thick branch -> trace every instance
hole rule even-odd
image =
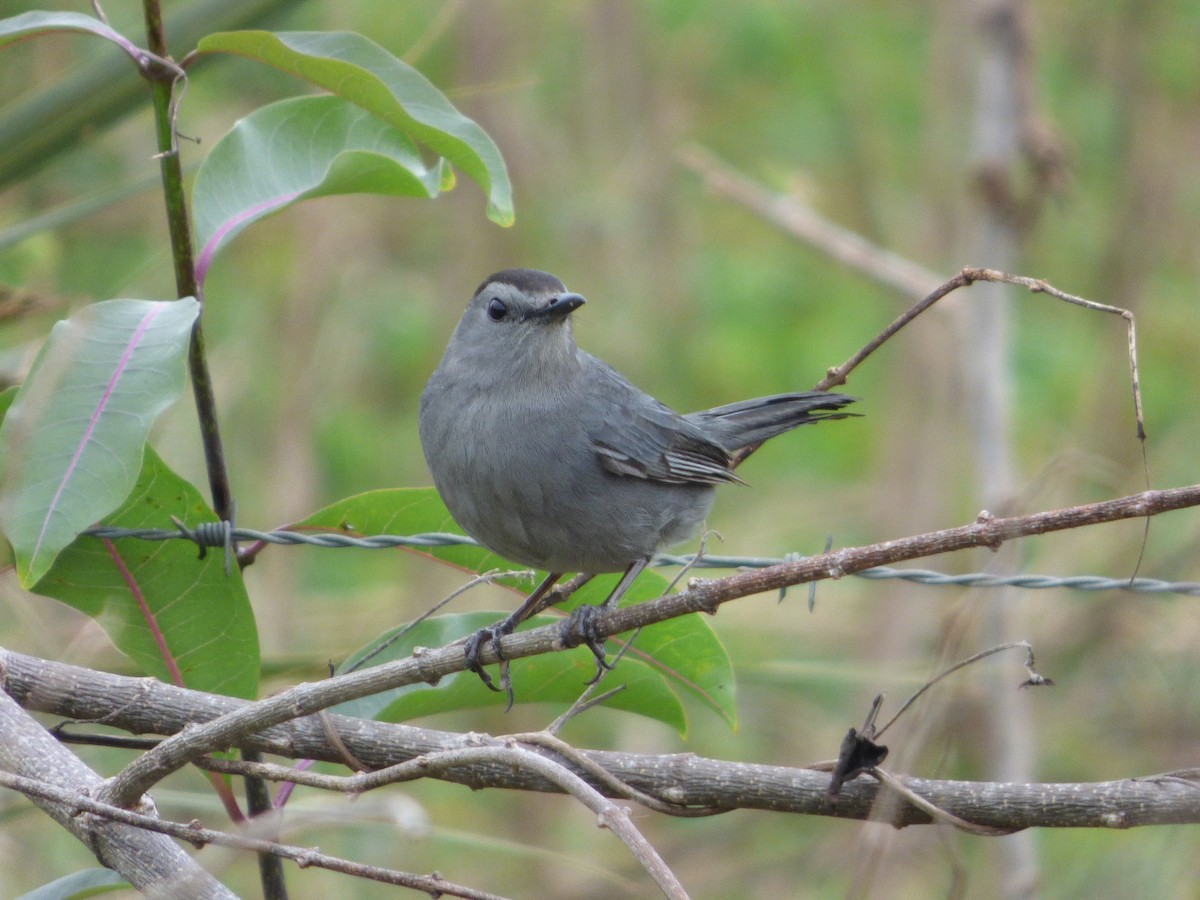
[[[649,602],[601,612],[593,619],[597,634],[610,636],[696,611],[713,612],[725,602],[787,586],[838,577],[872,567],[972,547],[996,547],[1010,539],[1123,519],[1143,517],[1200,504],[1200,485],[1161,491],[1149,491],[1115,500],[1023,516],[996,518],[985,512],[970,525],[858,548],[847,548],[816,557],[713,580],[692,579],[687,590]],[[157,781],[203,754],[242,744],[247,734],[348,701],[415,682],[435,683],[442,677],[466,668],[461,646],[451,645],[406,659],[313,684],[305,684],[226,715],[206,725],[176,735],[132,763],[108,783],[105,800],[119,806],[132,805]],[[554,625],[504,637],[501,647],[504,658],[513,659],[562,649],[560,629]],[[495,646],[489,643],[480,655],[485,664],[498,662]]]
[[[1200,790],[1181,778],[1161,777],[1095,783],[1022,785],[930,780],[907,777],[902,782],[940,808],[970,822],[1002,828],[1047,827],[1129,827],[1152,824],[1200,823]],[[859,778],[843,786],[837,808],[824,806],[830,774],[812,769],[748,764],[702,758],[692,754],[657,755],[583,750],[587,758],[630,786],[680,806],[754,809],[861,819],[871,816],[878,798],[888,792],[871,779]],[[4,689],[26,708],[84,721],[97,721],[135,733],[173,734],[255,706],[246,701],[182,689],[149,679],[111,675],[0,650]],[[327,717],[344,747],[370,768],[379,769],[430,754],[505,742],[495,739],[331,715]],[[241,746],[285,757],[344,762],[344,750],[330,743],[326,729],[316,717],[302,716],[245,738]],[[560,788],[534,773],[506,765],[468,765],[438,773],[437,777],[476,789],[488,787],[555,792]],[[903,802],[888,810],[886,820],[898,826],[929,823],[929,816]],[[583,770],[572,767],[580,777],[609,797],[614,793]]]
[[[88,847],[101,863],[117,871],[139,890],[153,895],[186,898],[230,898],[235,897],[190,857],[169,837],[88,815],[76,804],[42,796],[30,796],[31,800]],[[8,694],[0,692],[0,768],[23,779],[51,785],[71,793],[86,796],[99,791],[102,779],[55,739],[14,702]]]

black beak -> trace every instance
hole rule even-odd
[[[548,298],[545,304],[531,314],[537,317],[552,320],[564,318],[585,303],[585,298],[578,294],[572,293],[555,294]]]

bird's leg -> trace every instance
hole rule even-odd
[[[501,637],[511,634],[520,623],[545,607],[544,599],[556,582],[561,578],[563,573],[551,572],[512,614],[499,622],[478,631],[468,639],[464,647],[464,653],[469,670],[476,673],[487,687],[499,693],[502,689],[508,694],[508,709],[512,706],[514,699],[507,663],[502,657],[499,642]],[[490,642],[501,660],[501,681],[503,688],[497,687],[487,673],[480,659],[481,651]]]
[[[628,566],[619,582],[607,598],[600,605],[585,605],[578,607],[572,611],[561,627],[563,645],[570,648],[584,643],[595,656],[597,669],[595,675],[586,684],[595,684],[605,671],[613,668],[607,662],[604,648],[605,638],[597,632],[594,621],[596,615],[616,605],[635,579],[649,563],[649,558],[634,561]]]
[[[591,580],[595,576],[581,572],[566,582],[556,584],[552,590],[545,592],[540,601],[526,612],[521,621],[523,621],[540,613],[549,607],[565,601],[577,590]]]

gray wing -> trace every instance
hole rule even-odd
[[[731,454],[707,436],[702,429],[674,411],[640,391],[609,366],[592,357],[589,381],[596,387],[593,396],[598,401],[584,426],[600,466],[613,474],[672,484],[711,485],[742,481],[732,470]]]

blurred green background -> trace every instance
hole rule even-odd
[[[518,224],[504,231],[484,219],[482,194],[468,181],[437,202],[356,197],[311,202],[247,230],[216,263],[207,282],[207,334],[241,525],[273,528],[359,490],[430,483],[416,435],[417,397],[470,293],[489,272],[514,264],[549,269],[591,301],[576,317],[576,339],[669,404],[685,411],[770,392],[808,388],[877,333],[907,303],[711,191],[679,159],[684,147],[703,146],[755,180],[939,274],[995,260],[962,256],[981,208],[971,161],[979,10],[973,3],[605,1],[554,4],[491,0],[390,2],[292,2],[270,27],[361,31],[418,67],[498,142],[514,180]],[[1200,424],[1192,396],[1200,322],[1200,6],[1184,1],[1103,4],[1066,1],[1029,7],[1035,66],[1029,86],[1038,112],[1064,150],[1068,176],[1024,231],[1019,272],[1137,314],[1152,487],[1195,483]],[[848,578],[818,585],[813,615],[804,589],[728,604],[712,622],[736,661],[741,722],[736,732],[697,707],[685,738],[658,724],[602,710],[573,723],[562,736],[576,744],[798,765],[829,758],[879,690],[894,707],[943,663],[984,648],[986,593]],[[774,556],[877,541],[968,522],[980,509],[954,309],[973,302],[968,289],[906,330],[850,378],[864,418],[816,427],[774,442],[741,470],[753,487],[723,489],[709,524],[724,536],[718,552]],[[1197,765],[1200,621],[1194,597],[1057,590],[1008,595],[1014,639],[1030,639],[1054,690],[1021,692],[1018,703],[1032,723],[1036,780],[1107,780]],[[423,871],[513,896],[618,897],[654,894],[620,844],[570,801],[417,783],[354,802],[297,792],[289,840],[376,864]],[[634,815],[694,897],[998,897],[1006,873],[1001,839],[740,811],[703,821]],[[1119,320],[1013,290],[1015,513],[1132,494],[1146,485],[1129,399],[1124,330]],[[307,678],[460,585],[463,575],[404,553],[269,550],[248,573],[272,690]],[[0,251],[0,282],[34,311],[0,324],[0,373],[17,379],[53,321],[92,299],[174,296],[161,201],[151,189]],[[1200,897],[1200,838],[1195,827],[1035,833],[1042,897]],[[1017,656],[993,658],[935,690],[889,737],[893,769],[932,778],[996,779],[986,747],[992,685],[1017,685],[1025,676]],[[1145,524],[1129,522],[1020,542],[1012,554],[1020,571],[1129,577],[1197,580],[1195,514],[1181,511]],[[154,174],[151,112],[146,104],[111,127],[96,127],[0,194],[0,229]],[[243,113],[304,86],[240,61],[216,60],[193,71],[180,118],[185,159],[195,163]],[[13,650],[127,672],[96,626],[63,606],[21,593],[9,574],[0,581],[0,636]],[[90,855],[17,796],[0,799],[0,881],[7,897],[92,863]],[[82,66],[118,53],[97,39],[58,37],[25,42],[0,53],[1,118]],[[160,423],[154,443],[177,471],[205,484],[191,401],[183,400]],[[199,775],[184,772],[155,794],[165,815],[223,820]],[[315,871],[288,871],[294,897],[384,897],[394,891]],[[555,709],[440,717],[435,727],[502,733],[545,725]],[[203,851],[236,891],[256,893],[254,860]],[[984,550],[926,562],[955,573],[987,568],[992,554]],[[106,4],[111,24],[140,40],[138,3]],[[456,608],[513,608],[516,597],[478,589]],[[106,774],[124,759],[84,752]],[[34,7],[0,1],[3,16]]]

